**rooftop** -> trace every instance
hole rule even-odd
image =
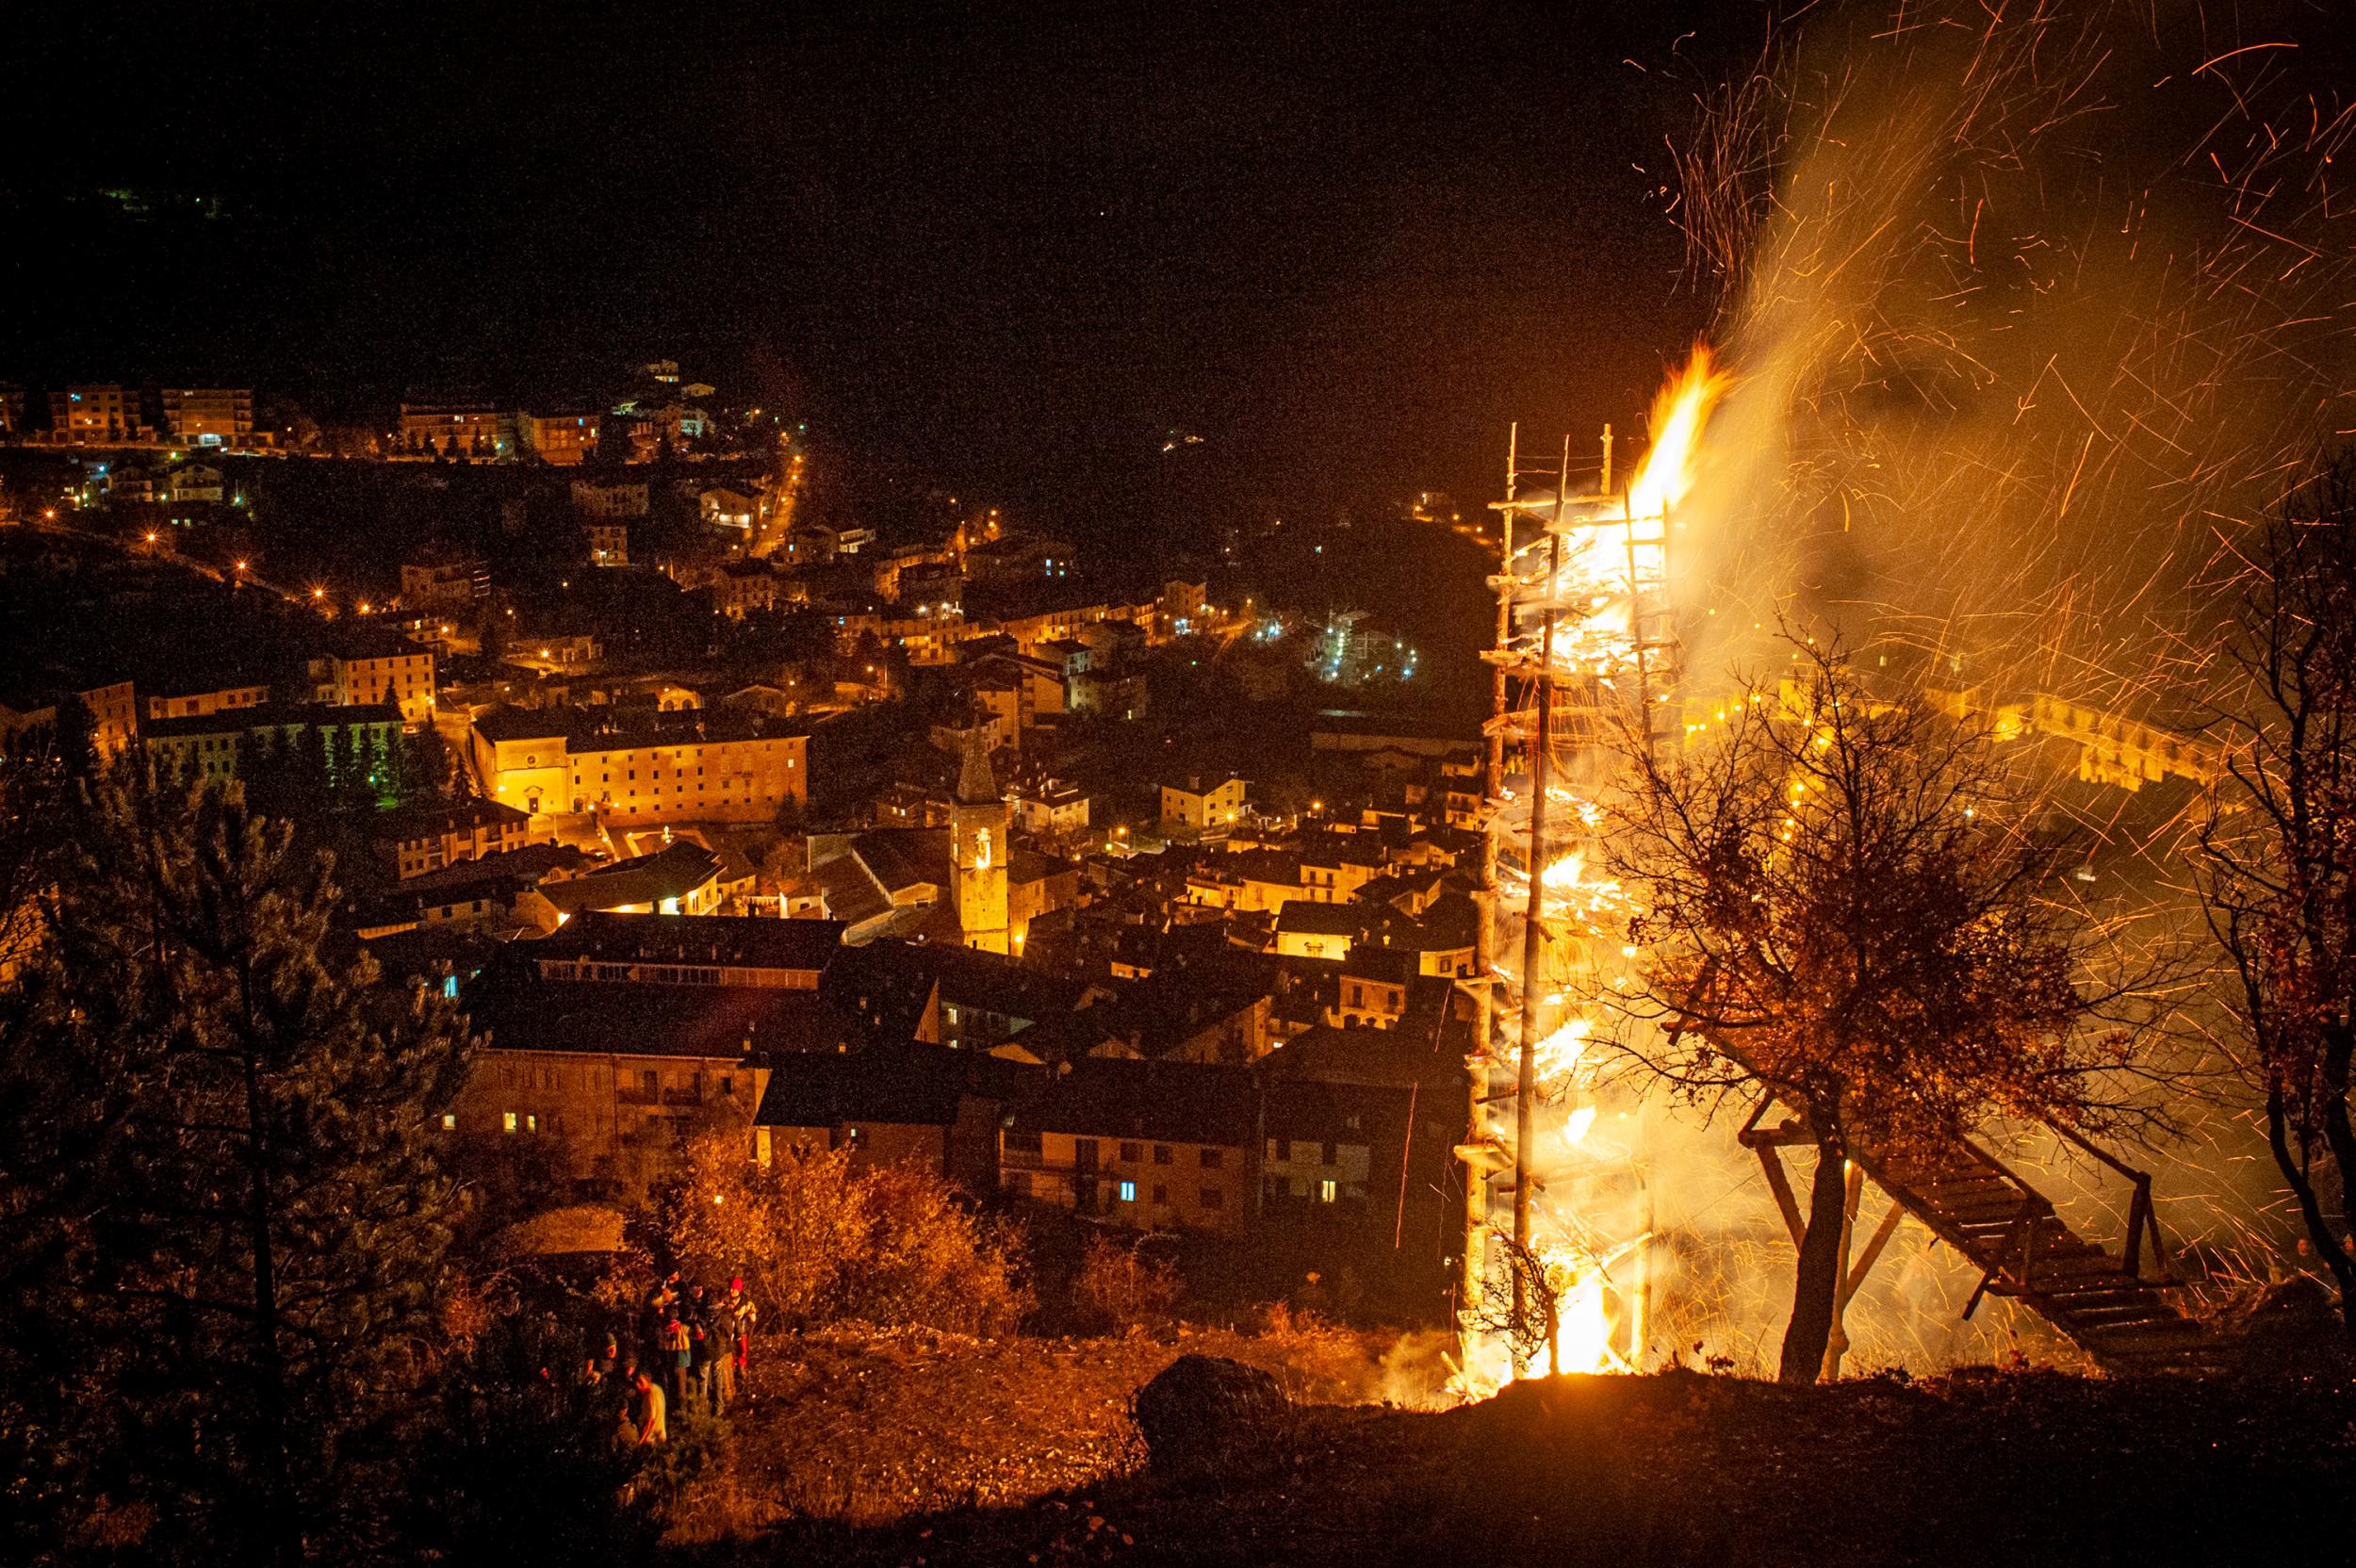
[[[807,739],[807,726],[782,721],[753,710],[703,708],[665,712],[640,712],[618,724],[610,706],[602,711],[575,709],[576,721],[567,733],[568,748],[573,755],[651,746],[772,739],[776,740]]]
[[[227,710],[209,715],[192,715],[144,721],[140,727],[142,736],[150,740],[241,735],[280,727],[323,725],[403,725],[399,708],[385,703],[341,705],[308,703],[272,703],[253,707]]]
[[[1015,1109],[1010,1125],[1019,1130],[1249,1148],[1255,1140],[1255,1096],[1250,1068],[1088,1057],[1057,1073],[1033,1102]]]
[[[1470,1039],[1469,1029],[1459,1021],[1450,1021],[1451,1025],[1435,1032],[1427,1028],[1339,1028],[1317,1025],[1283,1043],[1255,1066],[1268,1078],[1404,1086],[1416,1083],[1427,1088],[1463,1084],[1465,1076],[1464,1057]]]
[[[947,1126],[957,1119],[961,1102],[969,1096],[998,1101],[1025,1099],[1044,1086],[1043,1072],[977,1053],[918,1042],[875,1045],[850,1052],[807,1054],[777,1058],[755,1121],[762,1126],[826,1127],[859,1123]]]
[[[626,859],[580,877],[547,884],[540,890],[558,910],[570,914],[618,909],[625,906],[643,904],[658,906],[666,899],[682,898],[718,876],[721,867],[718,858],[701,846],[682,841],[655,854]]]
[[[595,982],[553,981],[492,971],[465,998],[473,1029],[488,1036],[492,1049],[606,1053],[629,1055],[744,1057],[759,1053],[832,1050],[842,1031],[832,1011],[814,991],[771,988],[619,986]]]
[[[1383,984],[1403,987],[1410,986],[1419,973],[1419,956],[1415,951],[1364,945],[1355,945],[1340,971],[1346,979],[1370,980]]]
[[[701,915],[621,913],[608,909],[586,909],[525,951],[541,960],[587,958],[712,964],[734,968],[821,972],[841,949],[842,923],[832,921]]]
[[[855,926],[890,913],[893,906],[889,893],[856,855],[843,855],[810,868],[810,876],[824,895],[826,906],[839,921]]]
[[[1277,916],[1276,928],[1279,932],[1323,936],[1355,936],[1361,927],[1362,912],[1349,906],[1324,904],[1302,899],[1287,901]]]
[[[530,823],[529,813],[495,801],[472,797],[448,806],[411,808],[380,819],[375,836],[380,840],[396,840],[438,835],[446,832],[489,825],[520,825]]]
[[[459,861],[405,880],[401,887],[404,892],[425,893],[460,890],[499,886],[531,887],[538,885],[554,870],[576,871],[589,863],[581,851],[567,844],[549,842],[526,846]]]
[[[873,829],[856,835],[851,843],[852,854],[890,895],[923,884],[947,890],[951,884],[953,868],[948,829],[938,828]]]
[[[474,729],[485,739],[495,743],[529,740],[553,740],[564,738],[567,732],[566,721],[553,710],[530,710],[501,704],[477,715],[472,721]]]
[[[478,715],[473,722],[477,733],[495,743],[539,740],[564,740],[572,755],[659,745],[808,737],[808,727],[747,710],[702,708],[663,712],[633,705],[627,714],[609,703],[532,710],[501,705]]]
[[[322,651],[344,662],[412,657],[433,658],[432,650],[382,623],[340,620],[325,635]]]

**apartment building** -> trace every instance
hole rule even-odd
[[[400,405],[399,446],[409,453],[474,461],[487,461],[513,455],[515,444],[514,417],[483,399],[414,394]]]
[[[1164,824],[1202,833],[1223,829],[1236,822],[1245,803],[1247,782],[1237,776],[1216,776],[1207,785],[1202,776],[1191,776],[1183,784],[1164,783],[1160,788],[1160,816]]]
[[[451,865],[525,847],[531,839],[531,814],[495,801],[470,800],[450,806],[403,812],[381,827],[376,835],[376,851],[402,881],[425,875]]]
[[[199,780],[225,782],[237,776],[241,754],[255,746],[280,750],[291,746],[319,744],[319,735],[324,734],[323,753],[332,770],[344,765],[356,743],[371,770],[388,770],[403,727],[398,710],[385,703],[359,704],[269,704],[259,708],[220,710],[208,715],[151,720],[140,727],[140,738],[160,776],[193,782]]]
[[[317,702],[341,704],[384,701],[395,704],[408,724],[431,724],[435,712],[435,672],[434,652],[386,628],[371,627],[345,629],[334,648],[308,661]]]
[[[31,681],[0,686],[0,741],[11,740],[18,734],[36,729],[55,729],[60,705],[72,697],[79,700],[90,718],[92,749],[100,761],[110,761],[127,748],[138,736],[138,701],[132,681],[112,682],[85,687],[58,682]]]
[[[599,438],[601,416],[595,413],[543,413],[522,412],[515,418],[516,437],[521,449],[534,455],[552,466],[577,466],[592,454]]]
[[[142,400],[138,388],[115,384],[90,384],[53,391],[50,395],[52,440],[77,445],[109,445],[146,441],[153,433],[144,412]]]
[[[159,394],[163,431],[170,440],[192,447],[245,449],[255,446],[254,398],[250,388],[193,388],[166,386]]]
[[[762,822],[772,819],[783,801],[808,799],[808,734],[754,712],[690,709],[668,714],[638,715],[634,723],[600,723],[604,716],[578,710],[538,711],[500,708],[477,716],[468,754],[486,796],[531,812],[596,811],[614,825],[650,825],[675,822]]]
[[[1255,1092],[1249,1069],[1091,1058],[1055,1077],[1034,1100],[1014,1109],[1000,1132],[999,1185],[1009,1194],[1141,1229],[1170,1228],[1233,1233],[1250,1223],[1254,1194]]]
[[[213,715],[227,711],[260,708],[270,702],[271,687],[266,682],[205,679],[147,692],[140,704],[143,717],[150,720]]]
[[[623,730],[567,738],[571,795],[579,809],[597,811],[616,825],[680,821],[759,822],[773,819],[783,801],[807,799],[807,734],[797,733],[761,734],[755,727],[714,723],[667,727],[651,736]]]

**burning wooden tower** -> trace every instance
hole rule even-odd
[[[1627,736],[1649,747],[1677,733],[1679,661],[1669,586],[1675,503],[1683,496],[1701,426],[1721,382],[1702,356],[1655,406],[1652,451],[1624,483],[1616,483],[1608,426],[1596,467],[1575,468],[1568,440],[1552,470],[1524,469],[1516,435],[1510,449],[1497,574],[1492,714],[1486,728],[1486,827],[1481,861],[1478,1011],[1465,1166],[1466,1243],[1460,1277],[1460,1381],[1471,1390],[1493,1386],[1543,1354],[1547,1369],[1590,1370],[1633,1366],[1643,1351],[1648,1217],[1642,1170],[1627,1152],[1591,1139],[1595,1113],[1582,1064],[1588,1034],[1584,1007],[1612,978],[1617,888],[1586,875],[1596,815],[1590,802]]]

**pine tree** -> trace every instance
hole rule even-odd
[[[335,780],[339,764],[335,750],[334,730],[322,724],[311,726],[303,738],[305,758],[304,781],[313,792],[308,798],[309,809],[323,815],[333,805]]]
[[[77,1372],[69,1432],[46,1443],[49,1460],[71,1454],[70,1494],[112,1499],[111,1530],[134,1529],[142,1554],[237,1561],[368,1556],[383,1548],[401,1502],[405,1440],[428,1412],[435,1301],[453,1197],[434,1158],[430,1119],[456,1090],[468,1053],[462,1022],[436,992],[385,993],[366,956],[338,956],[327,923],[336,896],[325,858],[296,853],[290,827],[251,813],[237,790],[157,792],[131,780],[99,789],[46,906],[42,957],[8,998],[0,1143],[38,1178],[27,1200],[59,1210],[12,1277],[12,1296],[43,1303],[44,1315],[0,1328],[16,1358],[61,1358]]]
[[[338,811],[350,815],[358,815],[373,805],[373,791],[368,779],[368,751],[367,727],[359,723],[346,725],[335,781],[335,807]]]
[[[96,743],[94,719],[89,708],[78,695],[68,694],[58,703],[54,745],[57,761],[68,777],[87,778],[99,770],[100,763]]]
[[[450,804],[455,797],[455,759],[445,738],[431,725],[403,735],[398,744],[396,791],[402,806],[410,807]]]
[[[52,750],[25,747],[0,758],[0,1560],[32,1560],[64,1542],[90,1535],[123,1494],[119,1466],[105,1462],[124,1452],[113,1401],[90,1396],[89,1386],[111,1367],[105,1336],[93,1334],[78,1281],[93,1268],[92,1213],[128,1135],[131,1109],[160,1049],[159,990],[138,960],[153,928],[138,910],[60,927],[56,893],[69,868],[70,801],[81,786]],[[78,976],[107,976],[107,985],[76,985]]]

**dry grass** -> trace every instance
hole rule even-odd
[[[1286,1324],[1284,1332],[1253,1336],[1186,1330],[1100,1339],[977,1339],[925,1331],[835,1330],[762,1341],[750,1378],[751,1397],[737,1407],[725,1473],[701,1476],[681,1497],[674,1539],[705,1541],[749,1532],[783,1517],[875,1526],[928,1510],[1016,1504],[1127,1472],[1142,1459],[1127,1410],[1135,1391],[1182,1353],[1227,1356],[1267,1369],[1300,1403],[1344,1403],[1378,1398],[1383,1380],[1381,1339],[1313,1325]]]

